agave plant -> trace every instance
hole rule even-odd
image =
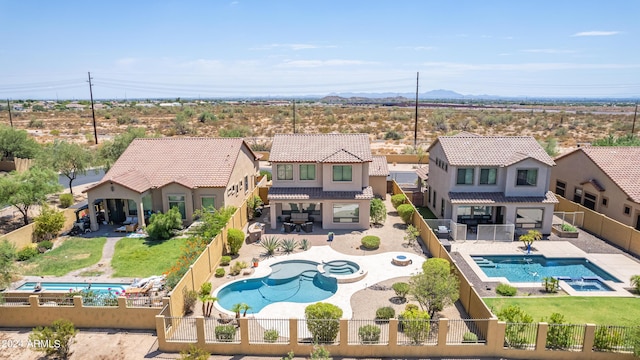
[[[262,247],[266,250],[266,255],[269,256],[274,255],[275,252],[280,245],[280,241],[277,237],[273,236],[266,238],[260,242]]]
[[[292,239],[286,239],[282,240],[280,245],[281,245],[283,251],[288,254],[294,252],[296,248],[299,244],[298,243],[295,239],[291,238]]]
[[[306,239],[302,239],[300,243],[300,248],[304,251],[308,250],[310,248],[310,244],[309,240],[305,238]]]

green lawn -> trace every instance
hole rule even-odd
[[[163,241],[149,241],[145,239],[137,238],[125,238],[118,241],[115,247],[115,252],[111,264],[114,271],[113,277],[148,277],[154,275],[160,275],[165,272],[174,264],[181,254],[181,248],[186,242],[186,238],[174,238]]]
[[[437,217],[433,214],[429,208],[425,207],[416,207],[416,208],[420,214],[424,219],[437,219]]]
[[[24,271],[25,275],[48,275],[61,276],[66,274],[71,271],[94,265],[102,258],[102,251],[107,238],[102,237],[98,238],[70,238],[64,241],[62,245],[52,250],[37,256],[28,261],[24,265]]]
[[[502,306],[517,305],[537,321],[543,318],[548,318],[554,311],[563,315],[568,323],[577,324],[590,323],[604,325],[612,325],[631,326],[640,325],[640,298],[589,297],[566,296],[531,298],[482,298],[495,314]]]

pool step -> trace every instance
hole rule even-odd
[[[496,266],[496,264],[492,261],[485,259],[481,257],[476,257],[472,259],[476,262],[479,267],[484,268],[495,268]]]

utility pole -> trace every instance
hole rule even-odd
[[[416,85],[416,91],[415,110],[415,114],[414,135],[414,148],[417,153],[417,136],[418,116],[418,100],[419,92],[418,94],[419,88],[419,72],[417,72]]]
[[[296,131],[296,119],[295,102],[295,98],[293,101],[293,132],[295,135]]]
[[[11,128],[13,128],[12,120],[12,116],[10,104],[9,99],[7,99],[7,108],[8,108],[10,124]]]
[[[632,126],[631,133],[631,137],[633,137],[634,136],[635,126],[637,114],[638,106],[638,102],[636,102],[635,107],[634,116]]]
[[[93,122],[94,132],[95,143],[97,146],[98,142],[95,114],[94,108],[94,104],[92,92],[92,86],[90,72],[88,72],[88,79],[90,91],[91,105]]]

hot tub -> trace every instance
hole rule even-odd
[[[412,263],[412,260],[410,259],[405,255],[396,255],[392,258],[392,262],[394,265],[401,266],[406,266]]]

